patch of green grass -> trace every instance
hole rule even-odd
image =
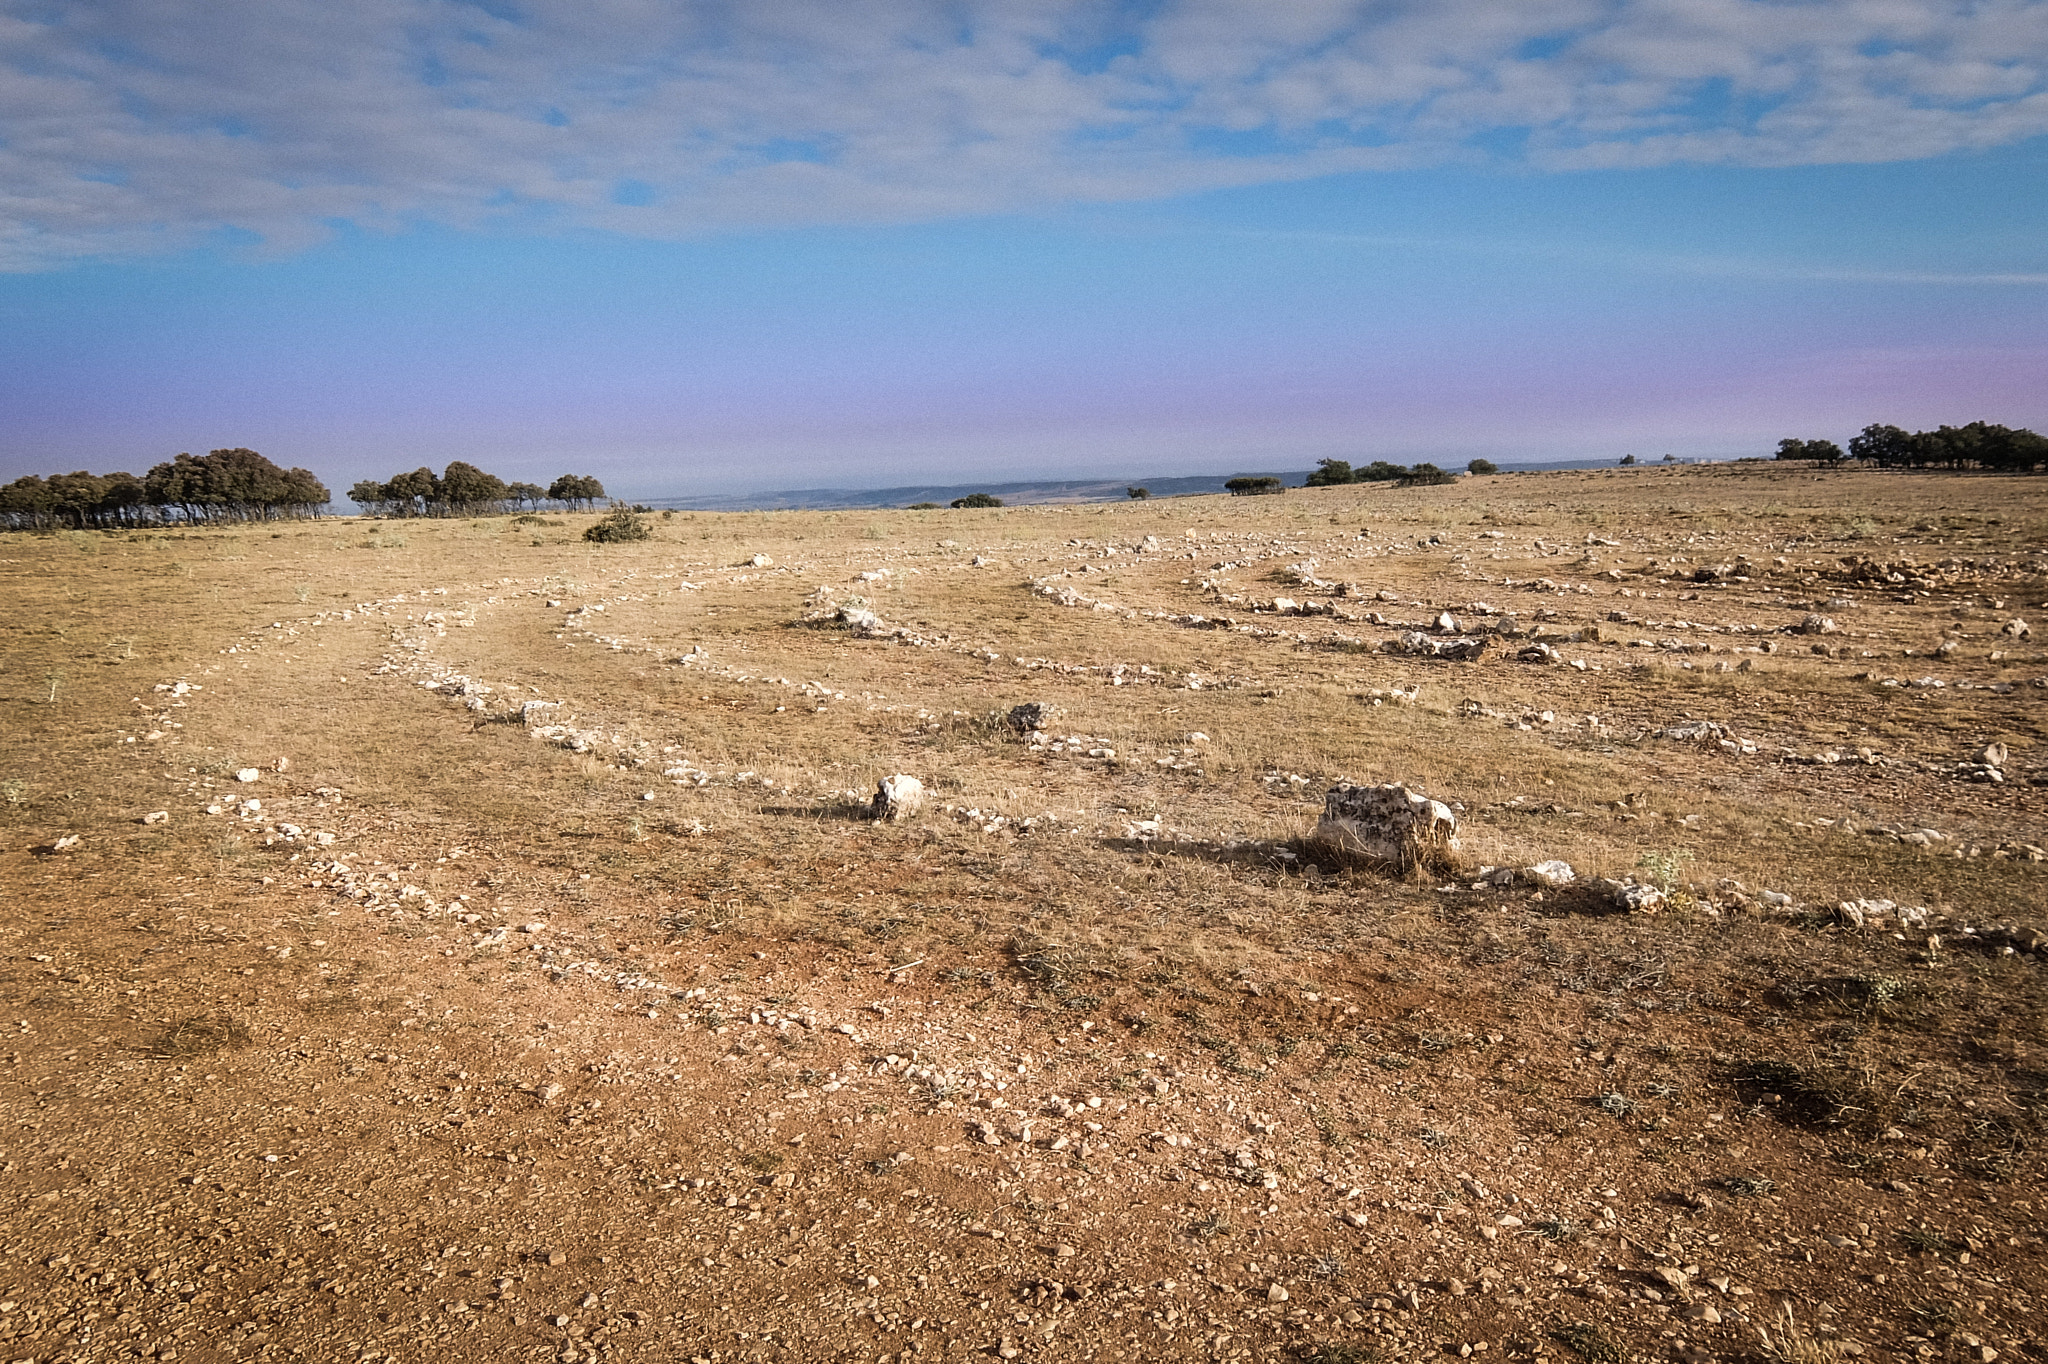
[[[1591,1364],[1620,1364],[1624,1357],[1623,1347],[1604,1333],[1599,1327],[1591,1323],[1581,1322],[1560,1327],[1549,1333],[1551,1338]]]

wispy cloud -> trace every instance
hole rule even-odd
[[[736,226],[906,220],[1147,197],[1346,171],[1504,159],[1546,170],[1698,162],[1779,165],[1910,159],[2048,133],[2048,4],[2040,0],[1448,0],[1118,3],[1114,0],[844,0],[758,4],[624,0],[166,0],[0,0],[0,267],[35,268],[78,258],[176,249],[219,235],[289,250],[344,222],[382,229],[422,221],[678,236]]]
[[[1428,235],[1351,232],[1317,229],[1253,228],[1173,225],[1153,226],[1157,233],[1313,243],[1372,251],[1480,258],[1486,257],[1542,260],[1600,270],[1701,278],[1953,288],[2048,286],[2048,272],[1951,271],[1844,268],[1779,259],[1652,250],[1547,237],[1485,237],[1453,232]]]

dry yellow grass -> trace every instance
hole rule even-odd
[[[1909,1165],[1883,1134],[1908,1121],[1944,1177],[1999,1182],[2039,1172],[2042,963],[2029,947],[2048,869],[2047,651],[2001,630],[2017,619],[2048,636],[2048,487],[2034,480],[1813,473],[1753,465],[1489,477],[1433,489],[1349,488],[1064,508],[656,516],[650,542],[589,546],[588,520],[296,524],[184,533],[1,539],[0,811],[15,1015],[30,1020],[14,1104],[85,1048],[236,1074],[249,1094],[176,1117],[180,1151],[278,1111],[328,1112],[278,1066],[281,1047],[350,1064],[446,1023],[416,1075],[527,1063],[526,1017],[551,1016],[599,1066],[683,1050],[662,1019],[711,1027],[695,988],[800,991],[881,1026],[1013,1036],[1019,1049],[1103,1045],[1075,1074],[1132,1077],[1182,1051],[1255,1094],[1284,1083],[1312,1117],[1299,1170],[1433,1135],[1404,1159],[1579,1139],[1588,1085],[1611,1087],[1610,1116],[1669,1088],[1670,1130],[1641,1118],[1602,1155],[1690,1169],[1694,1189],[1778,1146],[1799,1218],[1869,1220],[1859,1201]],[[1472,868],[1564,858],[1581,874],[1662,882],[1673,902],[1661,916],[1607,917],[1585,896],[1479,883],[1409,884],[1319,863],[1306,837],[1334,783],[1402,782],[1458,809]],[[1402,656],[1379,647],[1449,612],[1468,628],[1517,624],[1476,663]],[[859,818],[877,779],[901,771],[926,784],[926,814],[900,826]],[[137,1170],[166,1162],[154,1096],[109,1140]],[[707,1051],[702,1143],[750,1141]],[[1128,1248],[1170,1259],[1194,1211],[1162,1203]],[[606,1003],[630,977],[674,992],[648,1019]],[[1835,906],[1860,899],[1927,911],[1843,930]],[[575,937],[576,951],[512,953],[529,921]],[[1489,1076],[1454,1112],[1400,1089],[1413,1077],[1461,1093]],[[824,1044],[783,1032],[781,1060],[810,1075]],[[17,1230],[55,1255],[90,1219]],[[1861,1161],[1860,1193],[1821,1194],[1821,1173]],[[1038,738],[1002,721],[1026,701],[1054,708]],[[2001,784],[1966,777],[1988,743],[2005,745]],[[409,1140],[385,1119],[362,1119],[364,1150]],[[883,627],[865,635],[830,617],[836,605],[865,606]],[[1272,1224],[1271,1244],[1305,1256],[1319,1241]],[[2039,1242],[2006,1258],[2011,1275],[2039,1274]],[[1688,741],[1656,732],[1703,720],[1724,728]],[[1924,847],[1874,828],[1940,833]],[[1519,1060],[1479,1059],[1491,1035]],[[1815,613],[1838,631],[1787,633]]]

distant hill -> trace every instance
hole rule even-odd
[[[991,493],[1010,505],[1127,501],[1129,486],[1145,486],[1154,497],[1225,492],[1225,480],[1243,475],[1223,475],[1142,479],[915,485],[878,489],[808,489],[764,492],[722,497],[640,499],[646,506],[718,511],[795,509],[815,510],[904,507],[920,502],[944,504],[976,492]],[[1308,471],[1274,474],[1291,486],[1300,486]]]
[[[1002,483],[979,482],[949,485],[910,485],[877,489],[822,488],[760,492],[729,496],[649,497],[633,499],[649,507],[707,511],[820,510],[906,507],[923,501],[944,505],[976,492],[990,493],[1010,505],[1125,501],[1129,486],[1144,486],[1154,498],[1224,493],[1227,479],[1246,476],[1275,476],[1293,489],[1302,486],[1310,471],[1280,472],[1249,470],[1228,474],[1194,476],[1063,481],[1049,480]],[[1501,465],[1502,473],[1615,467],[1614,459],[1596,459]]]

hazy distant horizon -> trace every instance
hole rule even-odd
[[[206,7],[14,6],[0,73],[0,475],[144,468],[180,452],[246,445],[335,486],[461,458],[521,481],[587,472],[628,493],[905,484],[983,477],[1086,478],[1105,467],[1219,470],[1338,459],[1403,463],[1767,455],[1782,436],[1845,440],[1868,423],[2048,425],[2048,30],[2003,5],[1811,3],[1388,6],[882,0],[860,7],[691,0],[658,7],[222,0]]]

